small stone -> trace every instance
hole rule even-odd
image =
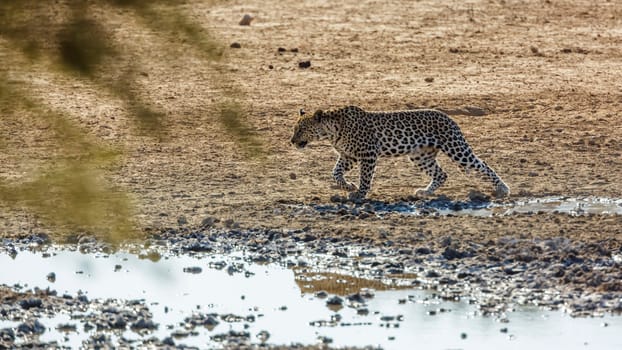
[[[357,314],[360,315],[364,316],[369,314],[369,310],[366,308],[361,308],[357,309]]]
[[[176,345],[173,338],[169,336],[165,338],[164,338],[162,342],[165,345],[173,347]]]
[[[280,46],[277,50],[277,52],[282,53],[282,52],[286,52],[287,50],[285,48],[281,47]]]
[[[15,339],[15,332],[10,328],[3,328],[5,329],[0,329],[0,345],[1,343],[2,342],[13,342]]]
[[[506,333],[508,332],[508,328],[506,327],[504,327],[500,329],[501,334],[502,333]]]
[[[56,279],[56,274],[54,272],[50,272],[46,277],[49,282],[54,283]]]
[[[262,343],[266,342],[270,337],[270,333],[268,331],[262,330],[256,336]]]
[[[433,270],[431,270],[426,273],[425,277],[432,278],[436,278],[440,277],[440,274],[437,272]]]
[[[337,296],[333,296],[333,297],[328,299],[326,302],[327,305],[342,305],[343,303],[343,299]]]
[[[20,306],[24,309],[38,308],[42,307],[42,300],[38,298],[30,298],[28,299],[24,299],[19,302]]]
[[[305,69],[310,67],[311,65],[311,64],[310,60],[305,60],[307,61],[301,61],[298,63],[298,67],[301,68]]]
[[[56,327],[56,329],[60,332],[68,333],[71,332],[75,332],[77,331],[77,327],[75,324],[71,324],[67,323],[68,324],[58,324]]]
[[[141,318],[135,322],[131,324],[131,328],[134,329],[145,329],[152,330],[157,329],[157,324],[156,324],[151,320],[147,320],[143,318]]]
[[[296,53],[300,51],[299,50],[298,48],[293,48],[289,50],[291,51],[290,52]]]
[[[114,267],[114,271],[116,272],[121,270],[122,268],[122,266],[118,264],[117,263]]]
[[[321,343],[325,344],[329,344],[333,342],[333,339],[329,337],[325,336],[319,336],[318,339],[319,339]]]
[[[255,18],[248,14],[245,14],[241,20],[240,19],[239,25],[245,26],[249,26],[253,20]]]
[[[419,247],[415,249],[415,253],[421,255],[427,255],[431,253],[431,249],[427,247]]]
[[[111,323],[109,320],[109,326],[114,329],[125,329],[127,323],[123,318],[122,316],[118,315],[117,315]]]
[[[233,42],[230,46],[230,48],[241,48],[241,44],[237,42]]]
[[[183,268],[183,272],[193,274],[198,274],[202,272],[202,268],[197,266],[192,266],[194,267],[187,267]]]
[[[186,218],[184,217],[186,216],[179,216],[177,220],[177,223],[181,226],[188,224],[188,222]]]
[[[434,78],[432,77],[427,77],[423,80],[428,83],[432,83],[434,80]]]
[[[205,228],[213,226],[216,221],[213,217],[207,217],[203,219],[201,223],[201,227]]]
[[[319,291],[315,293],[315,297],[322,299],[326,298],[328,295],[328,293],[324,291]]]
[[[274,66],[272,65],[268,65],[268,68],[272,70],[273,68],[274,70]]]
[[[466,339],[468,337],[467,333],[464,333],[464,332],[460,334],[461,339]]]
[[[296,174],[292,172],[292,173],[289,174],[289,178],[292,180],[294,180],[298,177],[297,176]]]
[[[38,321],[39,320],[35,320],[33,321],[29,321],[19,324],[17,328],[18,333],[25,334],[25,335],[34,334],[43,334],[45,331],[45,326]]]

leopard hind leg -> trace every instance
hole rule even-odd
[[[494,194],[497,197],[504,197],[510,195],[510,189],[501,178],[497,175],[495,171],[482,160],[476,156],[472,149],[462,137],[455,140],[441,145],[441,150],[449,156],[453,160],[460,164],[467,174],[472,170],[476,171],[493,184]]]

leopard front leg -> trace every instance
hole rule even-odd
[[[356,191],[357,189],[355,185],[346,181],[344,177],[345,173],[352,169],[353,164],[353,160],[340,155],[337,161],[333,170],[333,179],[336,181],[338,188],[348,191]]]
[[[360,159],[360,182],[358,191],[350,193],[350,199],[357,200],[364,199],[371,188],[371,186],[375,170],[377,158],[375,157],[371,157],[367,158]]]

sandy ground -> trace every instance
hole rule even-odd
[[[331,194],[344,194],[331,188],[331,171],[336,157],[327,143],[316,144],[301,152],[288,143],[298,109],[312,110],[352,105],[375,111],[430,106],[451,111],[473,148],[512,187],[512,199],[550,195],[622,197],[622,134],[618,114],[622,101],[622,6],[619,2],[565,1],[377,1],[229,1],[222,4],[188,0],[183,9],[194,20],[223,39],[227,57],[220,72],[201,60],[196,52],[184,45],[171,51],[166,38],[149,31],[127,11],[98,10],[98,15],[113,32],[115,40],[132,54],[131,62],[140,68],[138,92],[165,113],[170,137],[163,141],[135,134],[123,103],[88,80],[49,71],[51,63],[44,60],[29,63],[0,39],[0,60],[20,64],[0,66],[14,81],[21,82],[36,99],[70,117],[101,143],[121,148],[127,153],[120,167],[113,169],[108,181],[130,192],[135,200],[139,228],[177,226],[182,215],[189,225],[199,225],[205,218],[215,218],[217,226],[284,228],[311,228],[321,234],[336,234],[382,241],[387,232],[407,244],[413,232],[424,229],[428,233],[480,240],[513,235],[545,237],[566,236],[578,240],[607,239],[620,246],[621,217],[548,215],[485,218],[455,217],[424,219],[397,215],[382,219],[341,219],[300,212],[293,209],[308,203],[330,203]],[[12,130],[0,155],[0,177],[20,181],[51,156],[45,145],[45,125],[14,122],[5,129]],[[267,157],[262,160],[248,160],[218,122],[212,110],[223,83],[239,88],[251,124],[265,142]],[[380,160],[370,198],[393,203],[410,195],[429,180],[403,158]],[[471,189],[489,190],[487,182],[463,174],[448,158],[440,156],[450,180],[437,193],[453,199],[464,199]],[[46,229],[32,215],[2,207],[2,235],[22,235]],[[470,105],[485,110],[483,117],[458,113]],[[245,13],[256,17],[250,26],[237,25]],[[298,68],[299,61],[311,60],[310,68]],[[227,48],[236,41],[241,48]],[[229,80],[221,80],[223,70]]]

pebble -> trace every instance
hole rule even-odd
[[[51,273],[47,274],[46,278],[49,282],[54,283],[56,280],[56,274],[53,272],[49,272]]]
[[[241,20],[240,19],[239,25],[246,26],[250,26],[251,23],[254,19],[254,17],[248,14],[245,14]]]
[[[192,266],[194,267],[187,267],[183,268],[183,272],[193,274],[199,274],[202,272],[202,268],[197,266]]]
[[[29,321],[22,323],[20,323],[17,327],[17,331],[19,334],[28,335],[33,335],[31,334],[39,335],[44,333],[45,331],[45,326],[38,321],[39,320],[35,320],[33,321]]]
[[[19,304],[23,309],[40,308],[43,304],[41,299],[37,298],[28,298],[30,299],[25,299],[20,301]]]
[[[268,331],[264,330],[261,330],[256,336],[260,341],[260,342],[264,343],[270,338],[270,334]]]
[[[330,298],[326,301],[327,306],[328,305],[342,305],[343,303],[343,299],[338,296],[334,296]]]
[[[328,297],[328,293],[324,291],[319,291],[315,293],[315,297],[322,299],[324,299],[324,298]]]
[[[299,61],[298,63],[298,67],[303,69],[311,67],[311,61],[307,60],[305,61]]]

